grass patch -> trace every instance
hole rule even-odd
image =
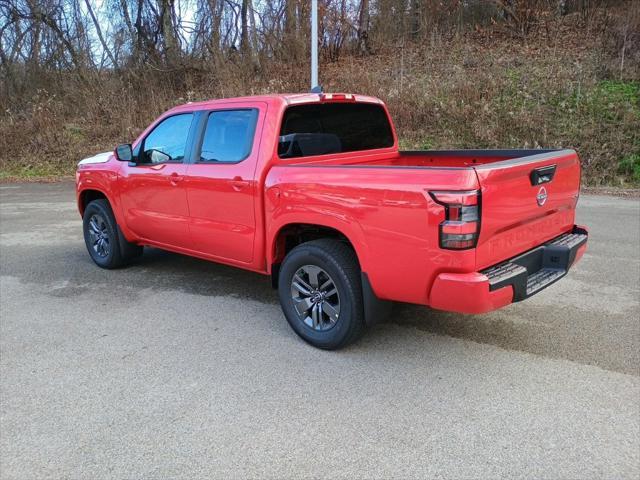
[[[619,162],[618,170],[620,174],[628,178],[630,178],[633,183],[640,186],[640,153],[635,153],[626,156],[622,158]]]
[[[31,180],[52,178],[56,178],[62,176],[69,176],[73,174],[73,170],[65,168],[61,165],[58,165],[46,163],[40,163],[22,166],[12,165],[4,168],[0,168],[0,181],[18,180],[22,179],[27,180]]]
[[[608,80],[600,82],[598,86],[604,98],[612,102],[626,102],[637,110],[640,105],[640,82],[636,81],[621,81]]]

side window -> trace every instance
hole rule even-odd
[[[157,125],[144,141],[144,145],[143,162],[152,163],[161,163],[169,161],[183,162],[187,145],[187,141],[193,117],[192,113],[187,114],[180,114],[169,117]]]
[[[207,163],[237,163],[248,157],[251,152],[258,114],[258,109],[244,109],[242,110],[227,110],[211,112],[208,118],[203,140],[199,161]]]

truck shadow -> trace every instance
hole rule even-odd
[[[520,306],[512,306],[495,313],[483,315],[464,315],[433,310],[424,306],[396,303],[388,318],[382,322],[381,328],[372,328],[365,338],[364,345],[369,337],[377,343],[378,335],[394,335],[385,325],[393,325],[406,329],[414,329],[424,332],[489,344],[503,348],[557,357],[566,355],[568,348],[561,343],[550,344],[540,340],[550,332],[537,322],[523,322],[518,319]],[[186,293],[208,296],[224,296],[275,305],[279,303],[277,291],[272,288],[270,277],[224,265],[146,247],[144,255],[129,267],[118,272],[126,274],[127,280],[143,288],[180,290]],[[89,268],[93,269],[93,265],[84,252],[80,252]],[[533,313],[531,309],[527,309],[527,313]]]
[[[88,256],[81,240],[77,239],[67,245],[38,246],[16,245],[3,249],[2,274],[15,277],[26,283],[41,285],[41,290],[53,296],[72,299],[78,296],[94,295],[98,292],[125,292],[127,301],[135,302],[138,294],[143,295],[149,291],[175,291],[204,296],[223,296],[274,305],[278,305],[278,293],[271,286],[271,278],[256,273],[147,247],[143,256],[126,268],[108,271],[96,267]],[[511,350],[521,351],[554,358],[561,358],[632,374],[637,368],[598,356],[598,338],[576,332],[570,319],[579,312],[569,312],[532,305],[519,304],[485,315],[464,315],[442,312],[420,306],[405,304],[395,304],[392,313],[386,321],[372,329],[359,344],[359,348],[377,348],[395,334],[393,326],[402,328],[404,335],[412,330],[467,340]]]
[[[271,287],[271,277],[232,267],[157,249],[146,247],[143,256],[138,259],[130,266],[126,268],[127,272],[139,277],[143,284],[148,288],[163,288],[178,289],[188,293],[207,296],[228,296],[234,298],[244,298],[264,303],[274,304],[278,303],[277,291]],[[179,279],[179,283],[175,284],[172,280]]]
[[[532,351],[531,345],[527,346],[526,337],[531,333],[529,325],[515,321],[505,320],[505,312],[481,315],[467,315],[440,311],[417,305],[399,303],[394,305],[393,310],[386,323],[389,323],[430,333],[471,340],[481,343],[486,343],[512,349]],[[507,310],[506,315],[510,315]]]

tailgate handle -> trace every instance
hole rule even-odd
[[[537,168],[531,171],[530,177],[531,185],[534,186],[542,184],[551,182],[555,174],[556,170],[556,165],[548,166]]]

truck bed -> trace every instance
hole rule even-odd
[[[580,182],[580,163],[574,150],[458,150],[357,154],[319,161],[311,158],[273,166],[266,180],[268,210],[274,218],[283,217],[274,228],[285,222],[285,218],[297,219],[299,214],[320,224],[353,234],[352,242],[364,245],[361,265],[376,287],[383,286],[375,293],[380,297],[415,303],[429,304],[428,294],[432,280],[442,271],[471,272],[483,270],[515,257],[573,229]],[[479,239],[475,248],[461,251],[444,250],[438,247],[439,227],[444,218],[444,209],[432,199],[431,192],[477,191],[480,199]]]
[[[537,159],[541,155],[553,155],[563,150],[557,149],[499,149],[497,150],[436,150],[414,151],[401,151],[380,156],[364,155],[358,155],[348,159],[337,159],[313,161],[305,161],[305,165],[316,164],[346,165],[357,166],[404,167],[434,167],[463,168],[472,167],[511,160],[526,162],[535,155]]]

